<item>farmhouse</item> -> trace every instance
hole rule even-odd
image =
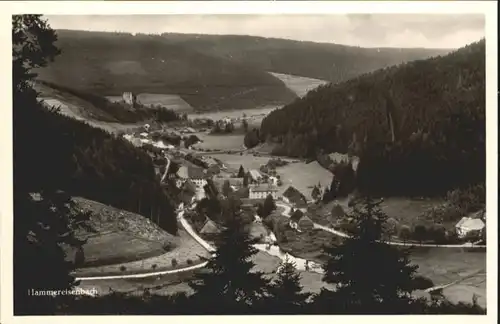
[[[314,228],[314,224],[312,220],[306,215],[304,215],[298,222],[297,224],[299,229],[302,231],[309,231],[313,229]]]
[[[462,238],[470,234],[480,234],[482,230],[486,229],[485,228],[485,223],[479,218],[477,218],[463,217],[455,226],[458,236]]]
[[[307,206],[307,200],[303,194],[293,186],[291,186],[287,188],[283,194],[283,200],[288,203],[293,204],[297,207],[300,208],[306,208]]]
[[[289,225],[290,227],[299,231],[308,231],[313,229],[314,228],[314,224],[312,220],[300,210],[296,210],[291,216],[290,218]]]
[[[277,193],[278,189],[274,186],[270,185],[262,185],[258,186],[250,186],[249,191],[249,198],[252,199],[265,199],[268,195],[272,195],[273,199],[277,199]]]
[[[180,180],[182,181],[191,180],[195,185],[197,189],[203,189],[203,188],[207,183],[206,177],[207,179],[207,177],[202,168],[191,166],[181,166],[178,171],[177,174]]]

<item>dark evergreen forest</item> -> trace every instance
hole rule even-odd
[[[436,195],[457,187],[464,187],[485,181],[485,41],[481,40],[445,56],[411,62],[379,70],[339,84],[321,86],[281,109],[274,111],[263,120],[259,139],[280,143],[274,153],[298,157],[316,157],[318,153],[329,152],[349,153],[361,157],[357,177],[357,186],[362,191],[385,195]]]

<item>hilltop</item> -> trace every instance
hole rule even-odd
[[[249,66],[214,57],[177,45],[166,42],[164,38],[159,36],[139,35],[134,36],[130,34],[57,30],[58,39],[55,45],[63,52],[50,65],[36,71],[39,75],[39,79],[60,85],[69,86],[74,89],[103,96],[119,96],[124,92],[170,94],[177,94],[196,110],[233,109],[253,108],[257,106],[284,104],[296,98],[295,94],[284,85],[281,81],[265,72]]]
[[[387,193],[407,191],[420,194],[427,191],[437,192],[461,185],[484,181],[485,135],[485,40],[480,40],[445,56],[415,61],[379,70],[339,84],[321,86],[281,109],[274,111],[263,120],[261,128],[261,138],[282,144],[274,153],[289,155],[314,157],[318,152],[347,152],[362,156],[358,171],[359,185],[371,188],[375,186]]]
[[[154,35],[58,30],[58,40],[55,45],[63,51],[48,67],[37,70],[40,80],[101,96],[120,96],[124,92],[176,95],[196,110],[201,111],[254,108],[262,106],[287,104],[296,98],[296,94],[285,86],[281,80],[268,72],[272,72],[319,79],[335,83],[340,82],[383,67],[446,53],[448,50],[429,49],[365,48],[340,45],[247,36],[226,36],[175,34]]]
[[[195,50],[201,53],[233,62],[247,65],[259,70],[293,75],[318,79],[335,83],[343,81],[374,70],[404,62],[446,54],[451,51],[446,49],[400,48],[366,48],[328,43],[318,43],[307,41],[299,41],[284,39],[237,35],[206,35],[166,33],[161,35],[171,44],[181,45],[187,48]]]

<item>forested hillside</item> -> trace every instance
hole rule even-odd
[[[422,194],[439,193],[454,187],[484,181],[485,175],[485,41],[481,40],[445,56],[411,62],[387,68],[335,85],[322,86],[310,92],[303,98],[273,112],[262,121],[261,139],[273,140],[282,144],[276,153],[294,156],[314,156],[320,150],[328,152],[349,152],[362,156],[358,171],[358,184],[362,189],[375,191],[379,193]]]
[[[282,73],[319,79],[337,83],[380,68],[409,61],[447,54],[451,50],[418,48],[412,49],[386,48],[365,48],[327,43],[319,43],[282,39],[237,35],[206,35],[166,33],[162,35],[169,43],[181,45],[187,48],[196,50],[201,53],[247,65],[263,71]]]
[[[162,188],[155,174],[152,160],[147,153],[133,146],[126,141],[111,134],[55,112],[50,112],[41,110],[37,114],[31,129],[31,136],[26,140],[39,143],[29,151],[30,157],[25,159],[33,164],[32,170],[37,170],[33,175],[23,174],[17,176],[26,177],[30,176],[32,181],[39,183],[49,183],[54,187],[72,194],[81,196],[143,215],[154,220],[161,220],[158,225],[171,233],[177,233],[177,225],[173,208],[167,189]],[[18,141],[16,147],[17,151],[22,143]]]
[[[41,94],[56,98],[60,97],[67,101],[75,101],[76,106],[79,106],[79,112],[83,117],[94,120],[107,122],[128,123],[132,123],[153,120],[160,122],[167,122],[180,120],[183,116],[168,108],[158,105],[151,107],[146,107],[138,103],[134,103],[133,107],[123,102],[112,102],[106,98],[93,93],[74,89],[70,87],[56,84],[44,81],[37,81],[37,88],[42,89]]]
[[[249,66],[214,57],[174,44],[168,44],[163,37],[131,34],[59,30],[56,45],[62,52],[51,65],[37,70],[41,80],[47,81],[104,96],[109,95],[120,95],[124,92],[146,93],[178,94],[195,109],[204,110],[227,108],[253,108],[260,105],[285,104],[296,97],[281,81],[262,71]]]

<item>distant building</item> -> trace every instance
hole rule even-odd
[[[188,179],[194,183],[197,189],[203,189],[203,188],[207,183],[206,177],[207,179],[207,177],[202,168],[191,166],[181,166],[178,171],[177,174],[180,180],[183,181],[189,180]]]
[[[122,96],[123,99],[125,103],[129,105],[133,105],[135,104],[137,99],[135,95],[131,92],[124,92]]]
[[[270,176],[269,179],[269,183],[270,183],[275,186],[279,185],[278,184],[278,178],[273,176]]]
[[[466,237],[467,235],[474,234],[478,234],[478,236],[481,232],[481,231],[485,229],[485,223],[479,218],[464,217],[455,225],[456,231],[457,233],[460,238]]]
[[[249,187],[249,198],[252,199],[265,199],[268,195],[272,195],[273,199],[277,199],[277,193],[278,189],[274,186],[270,185],[262,185],[258,186],[253,186]]]

